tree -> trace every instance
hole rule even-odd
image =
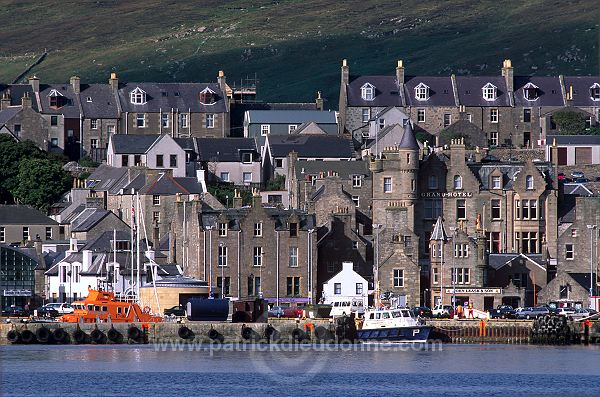
[[[583,114],[581,113],[569,110],[563,110],[553,114],[552,118],[558,127],[561,134],[568,135],[575,135],[586,134],[586,120]]]
[[[43,211],[47,211],[51,204],[58,200],[71,186],[71,177],[67,172],[63,170],[61,164],[48,159],[32,158],[27,158],[20,161],[18,173],[16,177],[17,185],[11,189],[11,193],[22,204],[30,205]]]
[[[42,152],[32,141],[17,142],[10,136],[2,134],[0,137],[0,203],[13,203],[13,197],[12,192],[18,185],[17,175],[19,171],[19,165],[22,160],[34,158],[40,159],[46,157],[46,153]]]

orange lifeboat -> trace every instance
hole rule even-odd
[[[109,319],[113,322],[123,322],[127,323],[132,322],[162,322],[162,317],[151,315],[149,306],[142,309],[135,303],[115,300],[114,293],[99,290],[89,289],[88,297],[81,301],[77,301],[72,304],[75,312],[64,315],[59,320],[70,323],[77,323],[81,320],[86,323],[104,322]]]

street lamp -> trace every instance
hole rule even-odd
[[[376,307],[380,306],[379,305],[379,235],[382,225],[380,224],[372,224],[373,228],[376,229],[375,240],[375,255],[374,278],[374,283],[375,297],[374,302]]]
[[[587,227],[590,231],[590,286],[589,290],[590,298],[590,307],[592,303],[593,291],[593,257],[594,259],[593,250],[593,244],[594,230],[596,230],[597,226],[598,225],[587,225]]]
[[[452,293],[452,297],[453,313],[456,313],[456,311],[455,280],[458,273],[455,266],[456,246],[456,227],[450,227],[452,234],[452,246],[453,250],[451,250],[452,254],[451,269],[451,277]]]
[[[224,286],[225,282],[224,275],[224,268],[225,262],[224,264],[223,258],[225,258],[223,250],[224,244],[223,242],[219,242],[219,248],[218,263],[221,268],[221,298],[225,297],[224,296]]]
[[[429,289],[425,288],[427,289],[424,289],[423,294],[423,306],[427,306],[427,294],[429,290]]]

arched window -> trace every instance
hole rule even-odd
[[[455,175],[454,178],[454,189],[462,189],[463,187],[462,181],[462,177],[459,175]]]
[[[532,175],[527,175],[526,178],[526,189],[529,190],[533,190],[534,188],[534,180]]]

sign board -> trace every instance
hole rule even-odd
[[[502,288],[456,288],[456,289],[446,288],[444,293],[450,294],[454,293],[455,294],[501,294],[502,292]]]
[[[4,290],[2,295],[6,297],[10,296],[14,296],[12,297],[19,296],[32,296],[32,291],[27,289],[18,289],[14,290]]]
[[[451,192],[425,192],[421,193],[421,197],[426,198],[469,198],[473,197],[473,193],[471,192],[458,191],[455,191]]]

